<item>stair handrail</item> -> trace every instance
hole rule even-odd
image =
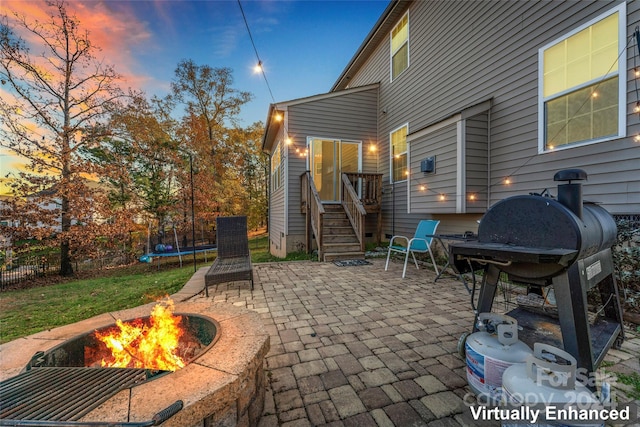
[[[360,250],[364,252],[364,246],[365,220],[366,212],[365,208],[350,180],[346,173],[342,173],[342,204],[346,214],[358,239],[360,246]]]
[[[322,259],[322,249],[323,239],[322,235],[325,210],[321,202],[320,197],[313,181],[311,178],[310,171],[306,171],[301,176],[302,203],[306,203],[308,213],[310,217],[310,221],[313,233],[316,239],[318,248],[318,259]],[[311,248],[307,246],[307,251],[311,253]]]

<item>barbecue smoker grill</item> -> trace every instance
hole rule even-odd
[[[611,346],[618,348],[623,343],[622,315],[618,292],[613,273],[612,247],[616,240],[617,229],[614,220],[606,210],[592,203],[582,201],[582,185],[571,181],[586,180],[587,174],[579,169],[569,169],[555,173],[554,180],[568,183],[558,185],[558,200],[540,195],[523,195],[511,197],[499,202],[489,209],[480,222],[477,241],[451,244],[449,257],[460,273],[484,270],[478,298],[474,331],[477,331],[477,313],[490,312],[500,275],[503,271],[513,283],[528,285],[534,292],[544,286],[552,285],[556,296],[557,317],[519,307],[509,313],[523,328],[519,338],[532,347],[536,341],[562,348],[576,358],[578,366],[591,372],[595,371]],[[597,285],[602,306],[594,321],[590,321],[587,304],[587,291]]]

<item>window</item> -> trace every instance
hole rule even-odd
[[[620,51],[620,33],[624,30],[626,13],[623,5],[579,28],[564,38],[542,48],[539,53],[541,85],[539,116],[543,118],[540,130],[541,152],[581,143],[594,142],[624,136],[624,91],[622,87],[625,79],[620,73],[619,57],[626,58],[626,55],[619,56]]]
[[[391,32],[391,80],[395,79],[395,78],[408,68],[409,62],[409,48],[408,37],[409,31],[408,14],[405,14],[404,16]]]
[[[283,182],[283,173],[282,156],[281,152],[282,148],[282,144],[279,142],[276,147],[272,154],[271,159],[271,192],[275,191],[281,187]]]
[[[403,181],[407,179],[407,141],[408,125],[405,125],[390,133],[391,151],[390,149],[391,159],[391,182]]]

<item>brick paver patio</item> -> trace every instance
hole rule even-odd
[[[465,362],[457,353],[457,342],[462,333],[470,331],[474,317],[468,293],[459,281],[446,277],[433,284],[434,274],[431,270],[409,268],[405,279],[401,279],[402,263],[392,263],[388,271],[384,271],[384,260],[374,258],[371,265],[339,267],[331,263],[305,262],[254,264],[255,288],[252,292],[246,283],[237,283],[210,288],[211,298],[251,309],[260,313],[271,339],[271,350],[266,359],[267,393],[260,426],[470,426],[477,425],[465,404],[469,395],[464,368]],[[638,361],[640,338],[630,335],[621,350],[611,350],[607,358],[612,367],[627,372],[640,372]]]

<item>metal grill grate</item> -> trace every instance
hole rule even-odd
[[[37,367],[0,383],[0,419],[27,420],[72,421],[79,419],[98,406],[119,391],[147,379],[147,371],[143,369],[121,368],[50,367]]]

